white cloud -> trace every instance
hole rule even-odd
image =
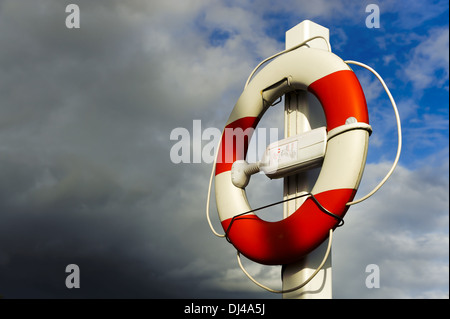
[[[379,192],[364,202],[350,208],[344,227],[336,231],[336,237],[333,253],[337,288],[346,286],[348,290],[341,290],[340,295],[344,297],[358,296],[358,298],[423,298],[429,296],[445,298],[448,293],[448,227],[449,223],[448,216],[449,199],[448,194],[448,180],[444,176],[447,172],[439,170],[439,166],[433,170],[410,170],[399,165],[392,177]],[[364,183],[359,193],[363,194],[376,184],[387,170],[390,163],[369,164],[363,178]],[[367,275],[364,270],[367,264],[375,263],[380,267],[381,279],[381,286],[378,290],[366,288],[364,282]],[[347,278],[354,272],[355,278],[349,282],[341,281],[341,276]]]
[[[443,87],[445,83],[448,83],[449,69],[449,31],[448,27],[431,30],[427,39],[426,39],[411,51],[411,58],[409,62],[406,66],[404,72],[406,76],[414,85],[414,87],[420,90],[431,87]],[[445,87],[448,89],[448,85]]]
[[[393,23],[394,26],[408,30],[410,30],[414,28],[423,26],[428,21],[440,15],[448,9],[448,1],[442,0],[432,1],[432,4],[428,1],[402,2],[394,0],[389,0],[381,2],[380,7],[381,15],[386,12],[395,13],[397,18]]]

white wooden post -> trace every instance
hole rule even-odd
[[[289,93],[285,97],[285,137],[298,134],[306,131],[311,130],[311,124],[321,122],[319,126],[325,126],[324,114],[316,111],[322,109],[317,100],[308,98],[308,93],[304,91]],[[293,264],[285,265],[282,272],[283,290],[289,289],[299,285],[305,281],[317,268],[323,259],[328,243],[326,242],[298,262]],[[322,270],[306,285],[302,288],[293,292],[283,294],[283,298],[290,299],[327,299],[332,298],[332,284],[331,252]],[[308,20],[307,19],[286,32],[286,49],[290,48],[314,36],[324,36],[329,42],[329,30],[326,28]],[[314,170],[288,177],[284,179],[284,199],[286,199],[294,197],[303,191],[310,191],[318,174],[318,170]],[[284,203],[283,212],[285,218],[294,212],[303,202],[306,198],[301,198],[290,201]],[[326,43],[323,39],[318,38],[307,43],[311,47],[321,49],[328,50]]]

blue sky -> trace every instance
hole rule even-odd
[[[448,1],[306,1],[300,0],[278,1],[141,0],[113,1],[0,0],[0,294],[6,298],[109,298],[280,298],[253,285],[238,268],[233,247],[211,234],[204,213],[211,164],[171,163],[169,154],[174,142],[169,138],[172,130],[181,127],[191,131],[194,120],[202,120],[202,127],[222,128],[242,90],[249,74],[261,60],[283,49],[285,32],[307,18],[329,28],[332,51],[344,59],[360,61],[374,68],[386,81],[397,103],[402,121],[403,147],[399,164],[390,180],[373,197],[350,209],[344,226],[336,231],[333,246],[333,297],[338,298],[448,298],[449,122],[449,5]],[[380,84],[368,71],[354,67],[366,94],[373,133],[370,139],[368,161],[357,197],[370,191],[387,172],[395,156],[397,139],[393,110]],[[281,184],[256,176],[249,185],[248,194],[253,205],[280,199]],[[247,263],[248,270],[267,285],[280,288],[280,268]],[[65,266],[74,263],[80,266],[81,289],[71,291],[65,287]],[[65,8],[70,3],[79,4],[81,20],[80,29],[67,29]],[[367,289],[365,267],[376,263],[380,268],[381,284],[379,289]],[[367,29],[365,7],[373,3],[380,8],[380,28]],[[214,226],[220,227],[213,202],[211,208]],[[281,108],[269,112],[279,123]]]

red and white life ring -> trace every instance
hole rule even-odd
[[[240,129],[255,128],[268,107],[282,95],[295,90],[306,90],[314,94],[322,105],[326,119],[327,137],[327,146],[320,174],[311,192],[320,203],[329,211],[342,218],[348,210],[347,203],[354,198],[361,179],[365,164],[370,130],[367,106],[363,91],[355,74],[342,59],[330,52],[306,47],[302,47],[277,58],[268,64],[252,79],[239,98],[226,124],[225,129]],[[233,161],[245,159],[248,145],[247,140],[242,151],[237,147],[238,143],[229,143],[223,133],[215,171],[215,191],[217,208],[223,229],[228,232],[227,237],[237,250],[249,259],[262,264],[271,265],[289,264],[298,260],[316,248],[328,237],[329,231],[337,226],[338,221],[333,217],[323,213],[313,199],[309,197],[291,216],[276,222],[265,221],[251,213],[234,218],[232,227],[228,228],[234,216],[251,210],[244,189],[235,186],[230,178]]]

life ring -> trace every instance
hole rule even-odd
[[[348,209],[347,203],[354,198],[361,179],[365,164],[368,146],[368,141],[371,130],[365,96],[356,75],[343,60],[331,52],[305,47],[301,47],[276,58],[257,73],[242,93],[233,109],[224,129],[215,168],[215,192],[217,209],[221,223],[228,239],[241,254],[258,263],[268,265],[280,265],[295,262],[319,246],[328,236],[330,229],[334,229],[338,223],[337,219],[322,212],[315,200],[332,213],[343,218]],[[255,129],[260,119],[269,106],[282,95],[296,90],[306,90],[314,94],[322,105],[326,120],[327,144],[321,171],[311,192],[315,198],[310,197],[290,216],[282,220],[274,222],[264,221],[252,212],[235,218],[235,216],[252,210],[246,198],[245,188],[236,187],[231,180],[232,163],[245,158],[251,133],[247,134],[243,149],[234,140],[231,146],[226,133],[238,129],[245,131],[249,128]]]

